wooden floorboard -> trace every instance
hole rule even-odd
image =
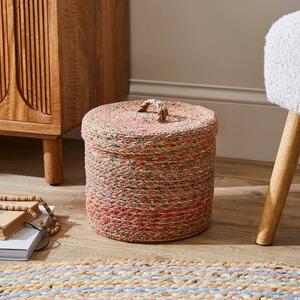
[[[85,180],[84,175],[84,155],[83,144],[79,141],[65,140],[63,145],[65,169],[65,183],[60,186],[53,187],[46,184],[43,178],[42,149],[40,140],[7,138],[0,137],[0,193],[27,195],[35,194],[40,195],[56,206],[56,212],[62,224],[62,230],[58,235],[52,238],[49,246],[46,250],[34,253],[32,260],[39,261],[58,261],[97,258],[129,257],[136,258],[155,257],[159,258],[163,257],[172,258],[262,262],[267,261],[277,261],[300,266],[300,172],[297,170],[273,247],[263,247],[254,244],[257,227],[265,193],[272,169],[272,165],[245,161],[222,159],[217,159],[216,183],[212,225],[208,230],[194,237],[176,242],[156,244],[132,244],[115,241],[102,237],[92,231],[89,226],[86,219],[84,189]]]

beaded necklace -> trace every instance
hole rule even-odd
[[[8,204],[2,205],[0,203],[0,210],[13,211],[25,211],[28,213],[41,225],[42,229],[46,231],[50,236],[56,234],[60,229],[60,224],[57,219],[56,217],[49,207],[46,201],[40,197],[34,196],[21,196],[9,195],[11,196],[4,195],[0,195],[0,201],[7,202],[8,202]],[[30,202],[35,201],[37,202],[44,207],[46,211],[49,215],[51,221],[50,225],[44,222],[37,214],[37,213],[30,208],[19,205],[18,206],[9,204],[10,201],[17,202]]]

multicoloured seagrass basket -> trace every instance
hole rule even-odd
[[[97,232],[107,237],[128,242],[158,242],[175,240],[192,236],[208,228],[210,222],[213,194],[215,158],[215,138],[217,131],[217,124],[214,112],[199,106],[170,101],[163,102],[155,99],[144,101],[131,101],[104,105],[90,111],[84,118],[82,128],[82,135],[85,141],[86,177],[86,204],[89,223]]]

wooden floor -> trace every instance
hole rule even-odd
[[[164,257],[171,258],[264,262],[265,261],[279,261],[300,267],[300,170],[295,176],[275,242],[272,247],[263,247],[254,244],[255,237],[264,196],[272,169],[270,165],[242,161],[218,159],[217,164],[215,196],[212,225],[207,231],[195,237],[176,242],[149,245],[141,244],[132,244],[115,241],[99,236],[91,230],[87,223],[85,211],[83,146],[80,141],[64,140],[65,172],[65,182],[62,186],[53,187],[44,183],[43,172],[41,142],[37,140],[6,138],[0,137],[0,193],[27,195],[34,194],[40,195],[56,206],[56,212],[62,224],[62,231],[52,239],[49,247],[41,252],[36,252],[33,256],[33,260],[40,261],[53,261],[74,260],[90,258],[124,257],[139,258],[151,257],[158,258]]]

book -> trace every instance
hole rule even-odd
[[[0,240],[4,240],[8,238],[23,227],[25,223],[29,223],[34,219],[28,212],[24,211],[12,211],[0,210]],[[0,201],[0,205],[21,206],[31,208],[39,217],[40,213],[38,202],[36,201],[25,202],[21,201],[17,202],[11,201],[8,202]]]
[[[35,220],[30,223],[39,229],[39,230],[32,227],[26,226],[14,234],[6,240],[0,240],[0,260],[29,260],[33,252],[42,238],[44,234],[44,232],[40,230],[42,228]],[[45,222],[49,223],[49,214],[45,211],[44,207],[40,206],[39,208],[41,212],[41,219]],[[53,212],[54,207],[50,205],[50,208]]]

